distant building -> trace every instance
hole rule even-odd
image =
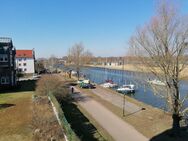
[[[35,54],[34,50],[16,50],[16,64],[18,72],[20,72],[24,74],[34,74],[35,72]]]
[[[16,51],[14,47],[13,46],[12,39],[10,38],[0,37],[0,86],[1,88],[7,86],[15,86],[16,84],[16,72],[15,57]]]

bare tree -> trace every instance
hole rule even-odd
[[[43,75],[39,81],[37,81],[36,90],[36,94],[40,96],[45,96],[49,94],[50,93],[56,93],[59,89],[61,86],[62,82],[58,76],[56,75]]]
[[[50,67],[54,68],[56,64],[57,66],[58,62],[58,58],[54,55],[51,55],[51,56],[48,60],[48,64],[49,62]]]
[[[130,42],[130,48],[135,56],[140,61],[142,65],[138,65],[143,72],[147,67],[147,71],[151,72],[157,78],[165,83],[166,95],[162,95],[167,101],[169,106],[172,113],[173,123],[173,130],[176,135],[179,134],[180,128],[180,123],[182,112],[182,107],[186,97],[181,99],[180,94],[180,81],[188,60],[186,56],[188,49],[188,22],[187,17],[181,17],[178,13],[176,7],[171,4],[167,2],[162,2],[157,9],[156,15],[152,18],[150,22],[143,27],[137,29],[136,33],[131,37]]]
[[[93,56],[93,55],[89,50],[85,50],[87,51],[84,51],[82,59],[83,64],[90,64],[92,60]]]
[[[72,57],[71,52],[71,48],[68,49],[67,60],[67,64],[71,64]]]
[[[71,61],[75,67],[76,68],[78,80],[79,80],[80,76],[80,69],[83,64],[83,57],[84,51],[84,47],[81,43],[77,43],[73,46],[72,45],[72,49],[71,47],[70,50],[69,54],[70,52],[69,56],[71,60]]]
[[[43,71],[45,70],[44,61],[42,60],[36,60],[35,67],[35,72],[37,72],[37,74],[38,74]]]

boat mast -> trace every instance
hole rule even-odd
[[[107,58],[106,56],[106,61],[105,66],[106,64],[105,69],[105,77],[106,77],[105,81],[108,80],[107,71]]]
[[[122,81],[123,83],[124,71],[124,57],[122,57]],[[125,115],[125,95],[124,93],[123,100],[123,118]]]
[[[124,57],[122,57],[122,83],[124,83]]]

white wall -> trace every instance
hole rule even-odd
[[[34,59],[33,58],[16,58],[16,66],[18,69],[22,69],[22,72],[27,73],[34,73],[35,72],[34,65]],[[24,66],[24,63],[26,63],[26,66]],[[19,65],[20,63],[21,65],[22,66]],[[21,61],[19,60],[21,59]],[[26,72],[25,70],[26,68]]]

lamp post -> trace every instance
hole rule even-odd
[[[125,115],[125,95],[124,93],[123,100],[123,118]]]
[[[122,57],[122,82],[123,84],[124,71],[124,57]],[[123,118],[125,115],[125,95],[124,93],[123,100]]]

